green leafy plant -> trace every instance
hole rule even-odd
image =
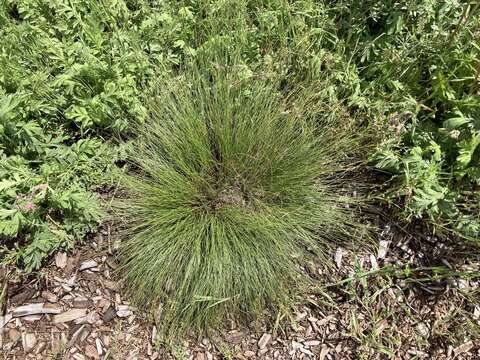
[[[143,20],[154,12],[145,11],[146,5],[142,3],[142,11],[129,11],[125,2],[116,2],[116,6],[108,6],[107,2],[87,1],[15,1],[6,0],[0,3],[0,150],[0,262],[14,263],[27,272],[38,269],[46,257],[58,248],[71,249],[75,243],[96,230],[105,213],[101,208],[99,198],[93,191],[115,184],[110,170],[122,156],[122,148],[113,136],[128,134],[130,121],[141,121],[146,114],[136,90],[146,85],[151,63],[142,49],[143,31],[135,27],[128,31],[122,28],[121,24]]]
[[[374,160],[375,166],[392,174],[390,186],[383,195],[390,204],[399,204],[405,219],[420,218],[433,225],[432,229],[447,236],[457,235],[476,241],[480,233],[479,179],[480,153],[479,141],[480,87],[480,49],[479,45],[480,9],[478,2],[441,2],[429,0],[415,1],[381,1],[373,0],[353,4],[349,2],[331,2],[330,12],[339,25],[336,35],[343,44],[344,51],[355,65],[361,80],[361,93],[366,96],[369,110],[367,114],[371,123],[385,121],[385,125],[381,132],[385,137],[379,144]]]
[[[321,256],[329,246],[357,237],[360,228],[350,206],[359,200],[345,195],[346,184],[342,176],[348,166],[356,165],[354,155],[358,141],[352,134],[353,121],[349,118],[320,116],[323,103],[312,86],[288,95],[278,92],[278,87],[259,79],[245,78],[241,67],[217,60],[198,63],[168,83],[159,85],[159,90],[151,100],[151,117],[139,130],[139,136],[131,152],[132,174],[124,178],[127,197],[118,205],[126,227],[125,241],[121,252],[127,288],[138,305],[145,306],[157,315],[166,334],[178,334],[189,330],[206,331],[229,315],[244,321],[258,317],[266,308],[275,309],[288,305],[294,295],[308,280],[299,267],[313,256]],[[206,71],[211,63],[216,64],[210,71]]]

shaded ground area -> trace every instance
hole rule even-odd
[[[238,328],[235,323],[226,321],[226,328],[231,329],[212,339],[196,339],[188,342],[164,343],[156,339],[156,327],[144,319],[144,314],[131,307],[122,295],[121,283],[115,280],[114,241],[108,229],[104,229],[89,245],[79,249],[73,254],[59,253],[38,277],[22,280],[9,278],[4,305],[4,316],[0,318],[2,359],[191,359],[196,360],[229,359],[480,359],[479,328],[480,308],[477,304],[478,296],[478,259],[474,259],[468,264],[458,262],[453,255],[463,250],[439,243],[437,239],[411,235],[404,231],[393,231],[387,226],[379,236],[378,251],[355,256],[349,251],[338,248],[333,255],[338,272],[327,287],[312,288],[309,297],[298,304],[292,316],[280,316],[272,327],[257,326],[254,331]],[[307,270],[324,285],[326,274],[312,264]],[[405,264],[430,267],[420,270],[410,270]],[[456,278],[455,270],[461,270],[471,277]],[[7,269],[2,269],[2,277],[7,278]],[[442,264],[442,268],[431,267]]]

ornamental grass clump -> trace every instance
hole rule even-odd
[[[326,262],[324,249],[352,237],[358,229],[352,209],[352,197],[345,196],[344,170],[355,161],[351,156],[356,141],[350,134],[349,120],[333,121],[338,116],[320,111],[321,101],[311,88],[282,95],[277,86],[244,75],[234,67],[218,68],[203,76],[199,71],[187,71],[182,76],[163,84],[150,101],[150,119],[138,129],[139,135],[131,153],[131,174],[124,177],[127,197],[120,202],[126,230],[121,255],[127,287],[136,303],[150,310],[162,325],[160,330],[169,334],[179,334],[189,330],[200,332],[214,328],[229,317],[239,321],[251,321],[269,309],[286,308],[308,279],[302,267],[308,261]]]

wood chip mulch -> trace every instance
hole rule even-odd
[[[338,289],[332,289],[330,302],[325,305],[322,295],[314,292],[296,309],[294,316],[273,329],[266,326],[250,330],[237,327],[232,321],[228,331],[214,339],[197,339],[174,344],[166,344],[156,341],[156,328],[122,296],[122,284],[114,277],[116,266],[111,251],[95,239],[93,243],[78,249],[75,254],[57,253],[51,264],[43,269],[41,275],[21,280],[9,280],[6,295],[6,303],[0,317],[0,359],[116,359],[120,360],[167,359],[209,360],[220,359],[317,359],[321,360],[378,359],[480,359],[480,343],[467,326],[480,327],[480,308],[460,295],[459,289],[479,285],[450,282],[439,289],[434,286],[406,287],[401,281],[388,283],[382,278],[355,282]],[[376,252],[359,255],[340,248],[331,255],[342,279],[352,277],[359,267],[364,271],[374,270],[412,255],[408,248],[413,243],[391,237],[381,237]]]

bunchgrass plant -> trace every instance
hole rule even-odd
[[[309,281],[301,265],[316,259],[319,264],[326,264],[325,249],[355,235],[358,228],[351,204],[357,200],[348,196],[342,175],[347,167],[355,161],[351,155],[357,141],[351,134],[351,122],[321,110],[322,102],[312,87],[281,95],[279,87],[245,75],[240,66],[213,67],[205,74],[208,65],[197,65],[172,81],[160,84],[158,92],[149,101],[150,119],[138,129],[138,139],[131,151],[132,171],[125,179],[127,197],[120,202],[126,229],[121,255],[127,286],[136,303],[155,313],[164,333],[179,335],[189,330],[200,332],[214,328],[228,317],[245,322],[259,317],[265,310],[287,308],[296,293]]]

